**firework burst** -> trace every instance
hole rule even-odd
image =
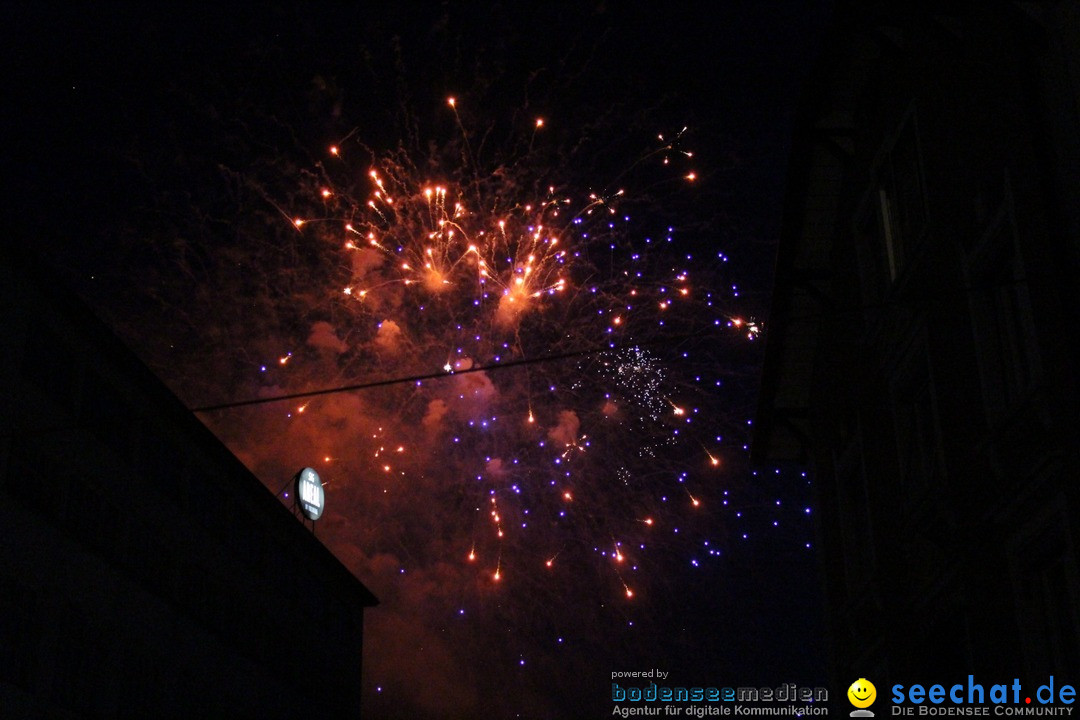
[[[494,585],[521,574],[529,585],[541,584],[562,566],[592,565],[625,600],[636,598],[646,546],[669,544],[684,515],[693,514],[717,487],[716,429],[699,413],[711,405],[703,368],[716,356],[690,357],[744,323],[727,316],[711,287],[691,284],[692,269],[703,267],[708,284],[716,259],[675,250],[674,228],[661,226],[655,237],[630,214],[658,203],[654,188],[695,181],[693,170],[672,166],[693,156],[659,135],[660,145],[637,160],[620,180],[647,186],[634,194],[608,183],[578,192],[561,171],[537,166],[531,153],[482,173],[462,129],[460,145],[452,144],[421,171],[404,151],[380,159],[358,143],[338,142],[303,178],[291,204],[276,204],[302,248],[292,254],[314,254],[319,274],[307,282],[308,317],[313,317],[306,343],[282,350],[271,387],[295,390],[329,385],[339,379],[400,377],[401,383],[356,395],[351,409],[341,410],[342,400],[316,399],[284,411],[291,423],[345,422],[356,434],[328,433],[323,443],[349,446],[310,449],[320,457],[341,457],[328,472],[353,505],[401,517],[418,507],[448,509],[409,556],[454,563]],[[369,538],[383,550],[418,543],[412,529]]]

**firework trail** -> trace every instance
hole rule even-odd
[[[414,560],[460,563],[478,581],[497,584],[518,573],[540,587],[562,568],[591,564],[605,586],[633,599],[645,548],[669,534],[717,488],[718,434],[701,412],[710,404],[702,368],[712,357],[692,358],[704,344],[737,335],[753,340],[758,326],[726,315],[711,287],[691,282],[703,260],[709,268],[723,259],[676,252],[670,226],[654,237],[635,224],[630,213],[655,202],[657,185],[669,193],[697,178],[687,166],[692,155],[664,137],[619,179],[630,184],[642,176],[652,185],[632,192],[609,183],[579,191],[570,182],[573,169],[537,167],[530,154],[481,172],[462,128],[460,143],[451,143],[422,170],[403,150],[380,158],[350,138],[328,148],[324,159],[303,173],[290,203],[274,202],[292,231],[290,256],[308,257],[309,273],[278,302],[307,304],[308,333],[261,366],[266,394],[324,387],[358,378],[427,377],[332,400],[313,398],[280,411],[285,420],[302,427],[315,415],[352,431],[322,434],[310,449],[337,492],[362,499],[347,504],[397,518],[422,517],[421,526],[369,537],[376,547],[397,551],[404,545]],[[445,509],[436,523],[416,506]],[[378,516],[363,521],[364,526],[380,526]]]

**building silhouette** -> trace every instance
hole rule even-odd
[[[988,683],[1072,675],[1080,668],[1080,584],[1076,517],[1080,507],[1080,341],[1080,5],[1073,2],[906,3],[841,2],[806,90],[793,144],[753,454],[757,463],[811,463],[815,468],[832,671],[838,687],[862,676],[883,683],[950,683],[974,673]]]
[[[377,603],[373,595],[194,417],[136,357],[35,259],[22,251],[0,248],[0,561],[0,715],[4,717],[359,717],[364,609]]]

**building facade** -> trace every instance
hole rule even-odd
[[[377,603],[373,595],[74,297],[64,292],[36,260],[14,251],[0,253],[0,555],[0,714],[4,717],[359,717],[364,609]]]
[[[759,463],[803,462],[815,467],[833,674],[843,686],[859,676],[901,682],[946,682],[973,672],[988,678],[1038,678],[1080,670],[1080,584],[1076,517],[1080,511],[1080,282],[1080,6],[1073,2],[926,4],[839,2],[835,22],[803,99],[791,162],[753,456]]]

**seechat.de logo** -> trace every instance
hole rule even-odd
[[[876,688],[871,682],[864,678],[860,678],[851,684],[846,693],[850,703],[857,709],[850,713],[850,717],[874,717],[874,713],[866,708],[870,707],[874,702],[876,698]]]

